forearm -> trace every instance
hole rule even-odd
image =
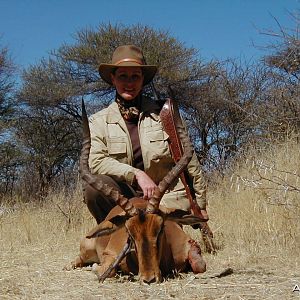
[[[101,174],[110,176],[116,180],[119,181],[125,181],[129,184],[132,185],[135,179],[136,172],[139,170],[127,164],[123,163],[121,163],[115,159],[110,157],[104,157],[99,156],[96,158],[91,160],[90,162],[90,166],[93,173],[97,174]]]
[[[197,158],[195,152],[188,166],[188,172],[191,179],[192,179],[193,187],[195,193],[195,197],[197,202],[201,209],[205,209],[207,204],[206,193],[207,187],[200,164]]]

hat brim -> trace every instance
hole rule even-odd
[[[124,63],[118,65],[110,64],[100,64],[99,68],[98,70],[101,77],[104,81],[111,85],[113,85],[111,79],[111,75],[116,68],[121,67],[139,67],[143,70],[144,80],[143,85],[145,85],[151,82],[157,71],[157,66],[153,65],[142,65],[135,63],[137,64],[130,62],[122,62]]]

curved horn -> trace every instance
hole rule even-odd
[[[177,163],[160,182],[153,195],[149,201],[146,210],[148,213],[152,213],[158,210],[160,202],[163,196],[167,189],[171,184],[180,174],[187,166],[191,159],[193,154],[193,148],[189,139],[189,137],[185,129],[182,124],[181,119],[176,119],[176,129],[177,133],[182,145],[184,152],[181,158]]]
[[[99,276],[98,280],[103,283],[105,279],[109,276],[112,271],[117,268],[122,260],[131,250],[131,246],[132,242],[131,243],[131,238],[129,237],[125,245],[122,250],[116,258],[115,260],[101,276]]]
[[[91,138],[88,120],[83,98],[82,100],[82,115],[83,137],[82,148],[81,152],[80,159],[79,171],[82,179],[97,190],[102,192],[106,196],[111,197],[128,215],[132,216],[138,213],[136,209],[129,200],[129,199],[124,196],[118,191],[108,185],[103,183],[97,176],[91,173],[88,162],[91,145]]]

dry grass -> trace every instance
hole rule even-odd
[[[67,197],[62,194],[53,195],[42,205],[16,203],[14,207],[3,204],[0,208],[0,299],[7,299],[184,299],[289,299],[300,296],[299,292],[292,292],[295,285],[300,285],[299,257],[298,250],[300,246],[299,192],[290,187],[300,187],[298,183],[300,154],[298,145],[292,141],[257,158],[249,159],[235,169],[234,175],[221,180],[209,193],[209,211],[211,218],[210,224],[215,234],[215,240],[219,249],[217,256],[203,253],[208,265],[208,271],[201,275],[185,274],[175,279],[170,279],[159,285],[144,286],[136,282],[129,282],[126,277],[110,279],[103,284],[98,283],[94,274],[86,270],[62,271],[63,266],[72,260],[78,252],[79,239],[95,224],[83,203],[79,187],[72,195]],[[219,278],[215,276],[230,266],[233,270],[233,274]],[[199,239],[198,231],[187,229],[191,235]]]

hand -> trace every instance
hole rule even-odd
[[[157,186],[151,178],[143,171],[140,170],[136,172],[136,179],[138,184],[141,188],[143,192],[143,198],[147,200],[150,199],[153,194],[155,189]]]
[[[202,218],[208,220],[209,219],[208,214],[206,210],[207,209],[200,209],[200,212],[202,216],[199,217],[204,217]]]
[[[206,221],[210,220],[209,219],[208,214],[206,209],[196,209],[196,210],[195,212],[192,208],[193,214],[194,214],[199,217]]]

